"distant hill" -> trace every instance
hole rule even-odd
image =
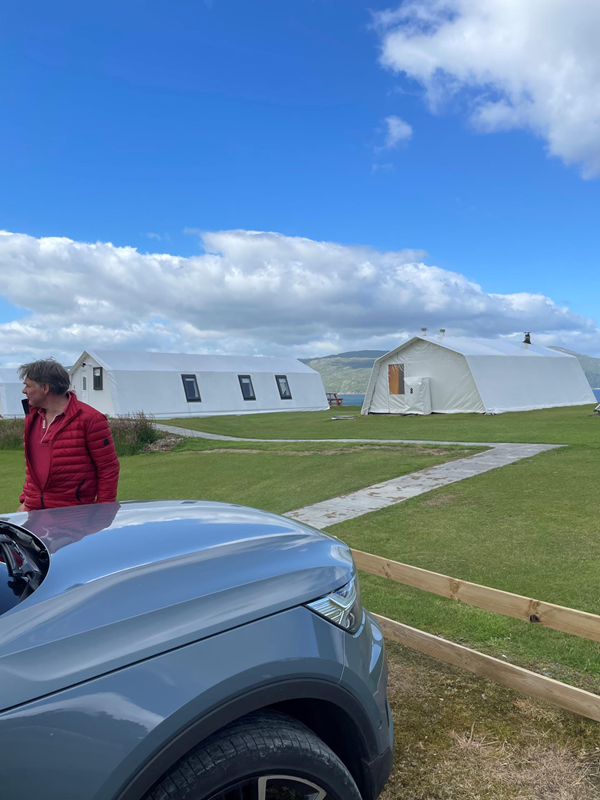
[[[325,390],[329,392],[348,393],[362,393],[366,391],[372,368],[375,359],[385,354],[386,351],[367,350],[342,353],[313,359],[299,359],[304,363],[319,372],[323,379]]]
[[[326,391],[342,393],[365,393],[375,359],[385,354],[386,351],[372,350],[364,350],[341,353],[312,359],[299,359],[304,363],[319,372],[322,376]],[[553,347],[552,349],[573,355],[578,358],[591,386],[595,388],[600,388],[600,358],[595,358],[559,347]]]

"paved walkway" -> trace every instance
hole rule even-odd
[[[485,452],[415,472],[350,493],[286,513],[285,515],[320,529],[393,505],[427,492],[521,460],[561,445],[510,444],[500,444]]]
[[[454,483],[518,461],[558,447],[563,445],[543,444],[468,442],[455,442],[424,440],[386,439],[262,439],[231,437],[161,424],[157,424],[158,428],[166,432],[193,437],[224,441],[288,443],[292,442],[361,443],[377,443],[485,446],[490,450],[406,475],[367,487],[363,489],[289,512],[284,515],[320,529],[393,505],[440,487]]]

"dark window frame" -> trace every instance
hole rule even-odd
[[[252,375],[246,374],[242,375],[238,375],[240,387],[244,401],[256,401],[256,396],[251,376]],[[244,390],[243,378],[248,380],[252,396],[246,397]]]
[[[103,367],[93,367],[92,371],[93,379],[93,390],[103,391]]]
[[[287,375],[275,375],[276,384],[278,388],[281,400],[289,400],[293,399],[289,382]],[[287,394],[283,393],[281,388],[280,379],[284,380],[287,388]]]
[[[201,402],[201,397],[198,384],[197,377],[195,374],[183,374],[181,375],[185,396],[187,402]],[[188,393],[188,389],[186,380],[193,380],[195,388],[197,393],[197,397],[190,397]]]

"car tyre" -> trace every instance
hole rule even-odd
[[[217,732],[186,756],[155,785],[144,800],[246,800],[361,800],[361,795],[351,774],[334,752],[307,727],[288,715],[278,712],[257,712],[242,718]]]

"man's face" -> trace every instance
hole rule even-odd
[[[38,407],[43,408],[50,389],[49,385],[47,384],[40,385],[26,377],[24,380],[23,394],[25,394],[31,408]]]

